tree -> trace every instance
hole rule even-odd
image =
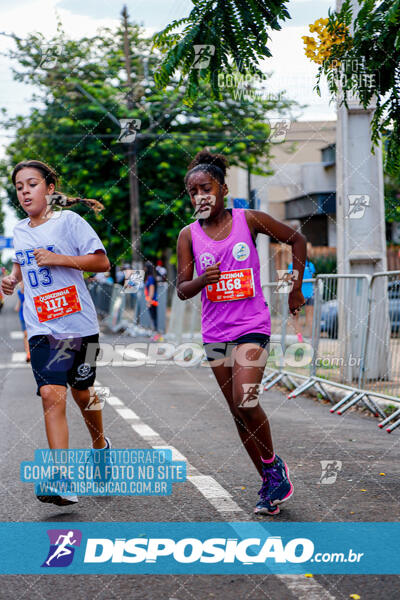
[[[319,83],[323,73],[327,77],[329,88],[333,98],[339,98],[347,107],[351,97],[356,97],[365,109],[376,106],[372,122],[372,141],[375,145],[382,137],[386,137],[387,150],[386,155],[386,170],[393,175],[400,172],[400,0],[364,0],[353,23],[353,11],[350,0],[344,0],[340,11],[329,11],[329,17],[318,21],[310,28],[311,32],[318,31],[320,45],[312,38],[306,37],[307,54],[311,59],[320,64],[316,88],[319,92]]]
[[[385,185],[385,220],[387,223],[400,222],[400,175],[396,176],[386,176]]]
[[[374,145],[384,136],[388,139],[386,169],[393,174],[400,171],[400,0],[359,0],[361,7],[353,25],[351,0],[344,0],[340,11],[329,11],[329,16],[321,29],[320,52],[316,53],[316,41],[306,35],[307,54],[320,65],[316,88],[319,92],[319,82],[323,72],[327,77],[330,90],[334,99],[338,97],[339,87],[343,95],[342,101],[346,103],[352,94],[356,94],[365,109],[377,102],[372,125],[371,137]],[[281,29],[280,23],[290,17],[286,7],[289,2],[277,0],[244,1],[240,0],[193,0],[194,7],[188,17],[171,23],[155,37],[155,44],[166,54],[156,77],[157,84],[164,87],[178,70],[186,83],[188,101],[192,101],[205,81],[210,81],[213,96],[219,98],[218,73],[237,68],[243,76],[250,72],[259,76],[258,60],[270,56],[268,46],[268,29]],[[193,68],[196,61],[196,47],[209,46],[209,65],[202,69]],[[354,33],[349,33],[352,24]],[[174,32],[179,27],[182,31]]]
[[[272,56],[268,46],[269,38],[268,29],[281,30],[280,22],[290,17],[286,7],[288,0],[193,0],[194,7],[187,17],[173,22],[153,38],[155,46],[167,54],[156,74],[156,82],[164,88],[172,79],[178,70],[181,74],[181,83],[187,78],[187,101],[193,101],[199,93],[199,89],[206,83],[210,84],[213,97],[220,98],[220,88],[217,74],[223,72],[229,73],[238,70],[243,76],[249,72],[259,77],[263,77],[258,65],[258,59]],[[198,68],[202,56],[210,59],[204,61],[204,67]]]
[[[196,152],[205,146],[228,155],[231,163],[252,169],[255,173],[269,173],[270,126],[266,117],[268,113],[290,109],[294,104],[282,97],[248,97],[246,89],[239,89],[226,82],[221,99],[215,103],[210,100],[210,86],[205,87],[191,107],[182,103],[185,91],[176,81],[162,92],[156,87],[153,74],[159,62],[159,53],[150,51],[151,41],[144,38],[138,26],[129,25],[130,53],[132,81],[127,85],[123,48],[123,28],[100,30],[96,36],[73,40],[67,39],[60,24],[57,36],[50,40],[50,51],[43,52],[43,38],[39,35],[29,35],[25,40],[14,36],[16,48],[10,55],[19,63],[14,76],[21,81],[33,84],[38,90],[33,99],[34,104],[28,117],[4,118],[3,125],[17,131],[15,139],[8,147],[0,170],[10,203],[16,207],[16,196],[8,177],[14,163],[24,159],[37,158],[51,164],[62,177],[61,189],[72,196],[95,198],[104,203],[106,210],[98,217],[83,207],[77,208],[94,226],[105,243],[112,262],[117,264],[131,259],[128,176],[129,168],[125,147],[118,140],[120,131],[105,113],[105,109],[119,118],[134,118],[141,121],[141,127],[136,138],[141,216],[141,252],[144,260],[158,257],[168,248],[175,248],[178,230],[190,221],[192,211],[183,184],[186,167]],[[134,98],[134,107],[128,109],[126,99],[128,93]],[[80,92],[80,87],[97,100],[92,101]]]

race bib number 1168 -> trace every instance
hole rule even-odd
[[[206,293],[207,299],[215,302],[239,300],[254,297],[255,293],[254,281],[252,268],[246,268],[233,271],[221,271],[221,276],[219,281],[214,284],[206,286]]]

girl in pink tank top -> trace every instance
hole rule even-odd
[[[184,180],[197,218],[195,222],[181,230],[178,240],[178,269],[177,292],[180,299],[189,299],[201,292],[202,308],[202,333],[206,354],[217,381],[227,401],[243,444],[263,480],[259,493],[260,499],[255,508],[255,513],[273,515],[279,513],[279,505],[294,493],[287,466],[274,452],[268,419],[259,401],[262,389],[261,382],[268,355],[267,348],[271,331],[271,321],[260,283],[260,265],[255,239],[258,233],[269,235],[274,239],[292,245],[293,272],[299,272],[289,296],[289,309],[294,315],[305,302],[301,290],[306,253],[306,241],[303,235],[261,211],[225,208],[224,201],[228,191],[225,181],[227,162],[223,156],[203,151],[196,155]],[[195,264],[197,277],[193,278]]]

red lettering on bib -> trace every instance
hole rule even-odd
[[[217,283],[206,286],[206,296],[209,301],[217,302],[239,300],[250,298],[255,296],[255,288],[252,268],[245,268],[232,271],[221,271],[221,278]]]
[[[71,314],[78,312],[82,310],[77,290],[75,284],[58,290],[37,296],[33,298],[36,311],[38,316],[39,322],[45,322]]]

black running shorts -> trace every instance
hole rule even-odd
[[[232,341],[224,342],[217,342],[205,343],[203,344],[208,361],[212,361],[218,359],[230,357],[233,348],[240,344],[251,343],[256,344],[263,348],[267,347],[270,340],[270,335],[255,332],[246,334]]]
[[[99,333],[89,336],[66,339],[57,339],[50,335],[37,335],[30,338],[29,343],[32,369],[37,385],[37,395],[40,395],[40,389],[44,384],[61,385],[66,387],[70,386],[79,390],[85,390],[94,385],[96,374],[96,361],[99,351]]]

